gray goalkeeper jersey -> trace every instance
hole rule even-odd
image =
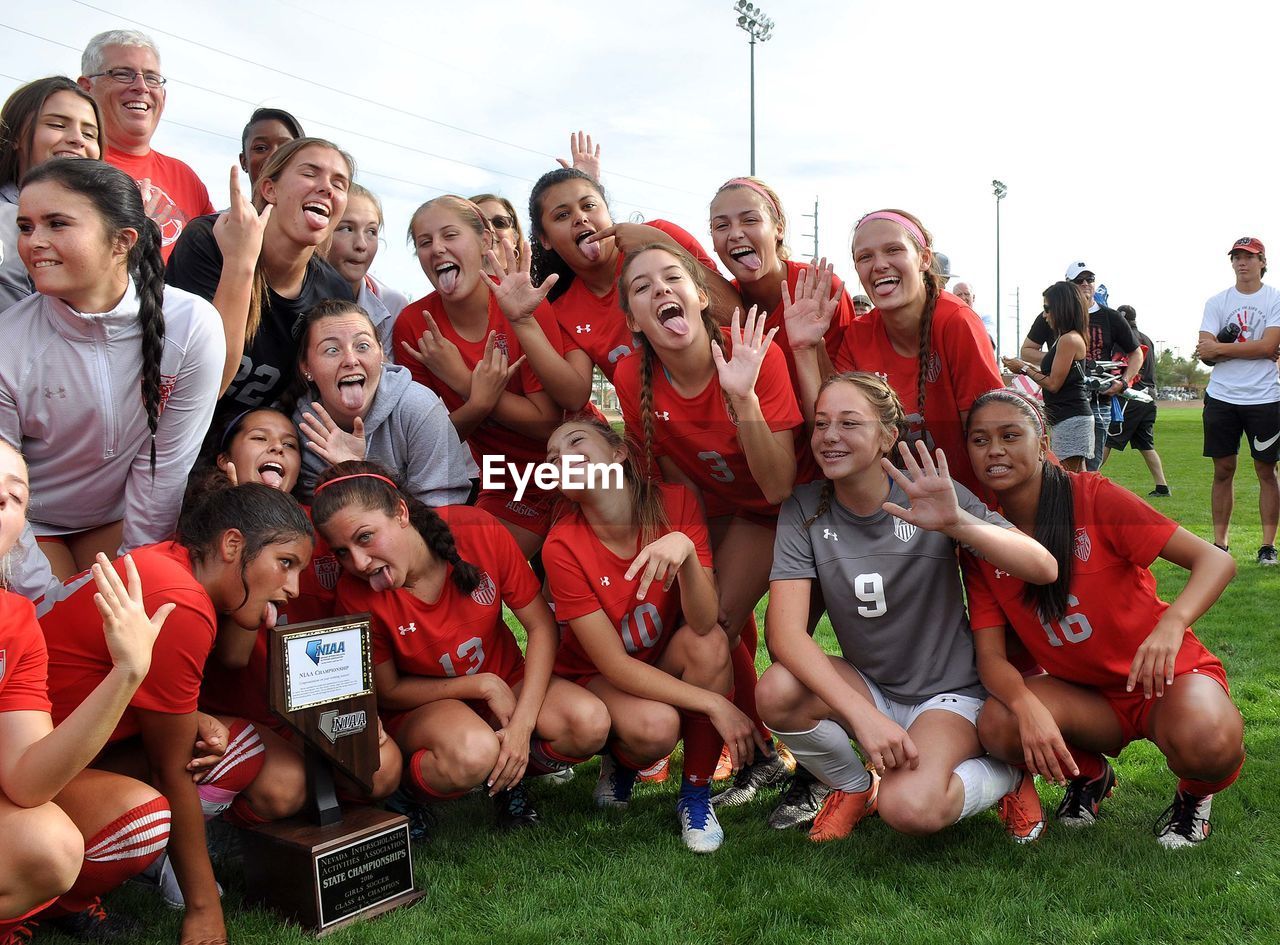
[[[805,527],[819,504],[823,481],[800,485],[780,509],[771,580],[818,579],[843,657],[879,686],[888,699],[914,705],[942,692],[981,697],[971,632],[965,608],[955,543],[948,536],[913,526],[881,510],[868,517],[855,515],[832,497],[828,510]],[[959,483],[954,484],[960,507],[974,516],[1007,528],[1012,526]],[[893,482],[887,501],[909,508],[905,493]]]

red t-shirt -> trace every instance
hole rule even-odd
[[[971,625],[976,628],[1011,625],[1034,659],[1051,675],[1088,687],[1122,692],[1137,650],[1169,606],[1157,595],[1156,581],[1149,568],[1179,526],[1131,493],[1097,473],[1071,473],[1075,534],[1068,613],[1050,625],[1022,600],[1024,583],[983,560],[963,555]],[[1176,659],[1175,672],[1183,672],[1196,663],[1205,649],[1190,631]]]
[[[833,274],[832,287],[838,294],[837,306],[824,339],[824,343],[829,356],[834,360],[849,325],[855,318],[851,300],[840,279]],[[793,387],[798,392],[799,387],[794,359],[785,324],[783,305],[781,301],[768,315],[766,322],[766,332],[776,327],[780,328],[773,341],[783,350]],[[801,272],[808,271],[812,274],[814,267],[808,263],[786,260],[786,279],[789,293],[794,300],[797,283]],[[732,283],[736,289],[741,287],[735,279]]]
[[[131,155],[108,146],[102,159],[127,173],[138,183],[143,195],[147,215],[159,227],[162,239],[162,254],[166,262],[173,247],[189,220],[215,212],[206,187],[192,169],[182,161],[153,150],[142,156]]]
[[[217,615],[209,595],[194,576],[188,551],[174,541],[134,549],[132,555],[143,585],[145,610],[150,615],[166,602],[178,605],[165,621],[153,649],[150,671],[134,696],[110,740],[114,741],[137,734],[139,730],[135,709],[180,715],[196,711],[204,666],[216,639]],[[102,618],[93,601],[97,586],[87,571],[67,581],[56,593],[60,598],[53,604],[48,595],[39,603],[40,621],[49,651],[49,691],[55,723],[60,723],[90,694],[114,667],[102,630]],[[112,563],[124,581],[123,558]],[[51,610],[42,605],[52,603]]]
[[[979,318],[956,297],[944,291],[937,300],[930,333],[930,356],[925,388],[925,425],[936,446],[944,451],[953,477],[979,496],[988,499],[991,494],[977,481],[968,456],[965,434],[960,417],[982,393],[1004,386],[991,358],[991,343]],[[893,349],[879,309],[874,309],[863,318],[852,320],[832,361],[836,371],[866,370],[885,376],[901,400],[914,432],[920,430],[920,407],[918,401],[918,358],[915,352],[905,357]]]
[[[619,558],[602,543],[577,507],[554,525],[542,550],[542,559],[556,607],[556,617],[564,627],[555,665],[556,675],[575,677],[595,673],[596,668],[567,622],[601,610],[619,634],[629,655],[646,663],[656,662],[677,626],[680,614],[680,591],[678,582],[665,591],[661,582],[651,583],[644,601],[635,599],[641,576],[626,581],[624,576],[641,549],[639,543],[631,555]],[[663,533],[682,532],[693,541],[699,562],[708,569],[713,563],[705,519],[694,495],[681,484],[661,484],[659,488],[669,526]]]
[[[493,673],[512,683],[523,666],[523,657],[517,640],[503,620],[502,603],[514,610],[525,606],[540,593],[539,582],[509,532],[494,517],[481,510],[464,506],[447,506],[435,510],[449,526],[462,559],[476,566],[484,574],[479,586],[469,594],[461,592],[453,582],[451,565],[438,600],[428,604],[403,588],[377,593],[364,581],[345,572],[338,582],[336,606],[339,613],[370,613],[374,665],[393,660],[400,674],[439,677]]]
[[[654,456],[668,456],[701,490],[709,518],[741,510],[776,518],[778,506],[769,504],[754,480],[737,433],[737,426],[728,413],[717,375],[713,375],[704,389],[689,399],[680,395],[672,385],[661,365],[656,362],[652,373],[653,403]],[[796,447],[798,460],[809,451],[802,418],[781,350],[772,343],[767,349],[754,389],[770,431],[797,430]],[[638,357],[620,363],[614,380],[628,433],[642,443],[644,426],[640,414],[640,368],[643,360]]]
[[[32,603],[18,594],[0,590],[0,713],[15,711],[51,712],[51,705],[47,692],[47,672],[48,660],[45,643]]]
[[[605,296],[594,295],[581,278],[575,278],[566,291],[551,304],[564,336],[567,351],[575,348],[584,350],[612,383],[618,362],[633,351],[635,342],[619,303],[616,277]],[[718,272],[717,266],[693,236],[674,224],[661,220],[653,220],[646,223],[669,235],[712,272]],[[624,258],[618,254],[616,276],[620,276]]]

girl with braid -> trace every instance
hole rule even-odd
[[[224,354],[221,322],[211,304],[164,283],[159,231],[145,215],[136,184],[124,172],[94,160],[48,161],[27,173],[19,199],[19,250],[38,292],[5,312],[6,336],[0,355],[0,436],[23,449],[29,465],[35,498],[17,553],[12,589],[34,599],[57,581],[90,567],[99,551],[113,555],[172,536],[186,480],[212,415]]]
[[[380,466],[351,460],[330,468],[319,479],[312,508],[314,522],[345,569],[337,588],[337,613],[371,613],[375,686],[383,725],[405,754],[404,791],[425,815],[425,805],[456,798],[481,785],[493,799],[498,825],[504,829],[535,825],[539,820],[525,786],[525,776],[563,771],[598,752],[607,738],[610,720],[604,706],[592,693],[551,674],[559,634],[538,582],[512,536],[495,517],[480,509],[457,505],[431,510],[402,489]],[[502,617],[505,603],[528,635],[525,655]]]
[[[629,254],[620,274],[618,295],[630,329],[637,334],[638,354],[620,363],[614,378],[628,431],[643,444],[642,470],[693,488],[705,507],[719,588],[719,622],[729,640],[734,668],[734,703],[754,721],[767,745],[769,736],[756,711],[754,698],[756,637],[753,610],[767,588],[769,560],[759,549],[772,540],[779,504],[790,495],[796,479],[798,434],[804,427],[782,353],[771,341],[778,328],[765,333],[765,317],[751,308],[742,327],[736,310],[727,330],[712,321],[702,266],[681,248],[651,242]],[[771,747],[757,751],[753,758],[736,759],[737,784],[716,796],[717,806],[745,803],[764,785],[781,783],[789,769]]]
[[[1032,583],[1051,582],[1058,572],[1053,557],[950,477],[947,458],[916,441],[914,454],[904,440],[909,425],[898,397],[885,380],[866,372],[830,376],[817,398],[811,448],[827,479],[799,486],[782,508],[774,550],[766,631],[774,662],[759,681],[759,708],[802,765],[830,789],[808,835],[816,843],[846,838],[860,820],[876,812],[894,829],[911,834],[930,834],[997,804],[1010,836],[1019,843],[1034,840],[1043,831],[1043,816],[1032,778],[983,756],[976,724],[984,693],[976,670],[955,549],[966,546],[1005,572]],[[820,591],[840,647],[839,655],[825,655],[807,631],[813,591]],[[859,745],[869,767],[855,754],[850,739]],[[887,460],[899,454],[905,474]]]
[[[915,216],[900,210],[879,210],[863,216],[855,227],[852,247],[853,259],[860,280],[876,308],[851,324],[832,360],[836,371],[866,370],[886,377],[906,408],[911,437],[923,437],[928,445],[944,449],[956,480],[987,499],[970,466],[965,446],[964,425],[971,403],[984,392],[1004,386],[990,356],[990,343],[979,318],[960,300],[942,289],[941,279],[932,272],[932,237]],[[787,332],[796,361],[802,407],[809,416],[822,378],[826,375],[825,351],[818,348],[835,309],[819,296],[791,304],[786,318]]]

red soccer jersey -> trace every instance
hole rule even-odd
[[[688,399],[677,393],[659,364],[652,373],[653,403],[654,456],[668,456],[701,490],[709,518],[741,511],[776,518],[778,506],[769,504],[753,479],[737,431],[737,425],[730,417],[716,374],[702,391]],[[772,343],[767,350],[754,388],[765,420],[772,431],[799,430],[796,440],[797,457],[809,452],[801,415],[781,351]],[[642,359],[638,357],[620,364],[614,383],[622,406],[626,430],[640,443],[644,429],[640,413],[640,368]]]
[[[840,279],[833,274],[832,288],[838,292],[837,307],[825,336],[824,341],[828,354],[834,361],[849,325],[855,318],[851,300]],[[773,341],[782,349],[793,387],[798,393],[799,387],[793,354],[786,329],[782,302],[767,315],[766,332],[778,326],[779,330]],[[790,295],[794,300],[797,283],[801,272],[808,271],[811,278],[814,268],[811,264],[788,260],[786,264],[786,281]],[[735,279],[732,284],[737,288],[741,288]]]
[[[619,303],[616,277],[606,295],[595,296],[581,278],[575,278],[567,290],[551,305],[564,335],[566,347],[584,350],[612,383],[618,362],[633,351],[635,342]],[[718,272],[716,265],[695,238],[678,226],[663,220],[654,220],[647,223],[670,236],[712,272]],[[624,258],[619,253],[616,276],[620,276]]]
[[[167,261],[174,244],[190,220],[215,212],[205,185],[189,166],[177,159],[152,150],[145,155],[132,155],[108,146],[102,159],[130,175],[138,184],[143,196],[146,214],[158,227],[161,233],[163,258]]]
[[[1169,606],[1158,597],[1155,580],[1149,568],[1179,526],[1130,492],[1095,473],[1070,473],[1074,506],[1075,539],[1067,614],[1051,624],[1041,621],[1034,607],[1029,607],[1022,599],[1024,583],[985,561],[964,555],[971,626],[978,628],[1011,625],[1034,659],[1051,675],[1088,687],[1122,692],[1136,651]],[[1177,658],[1175,672],[1182,673],[1196,664],[1205,649],[1190,631]]]
[[[137,709],[180,715],[196,711],[204,665],[216,638],[217,615],[209,595],[194,576],[188,551],[174,541],[134,549],[132,556],[143,585],[145,610],[150,615],[166,602],[178,605],[166,620],[154,645],[150,670],[111,737],[112,742],[138,733]],[[92,600],[97,586],[87,571],[71,579],[36,604],[49,652],[49,691],[55,723],[61,723],[111,671],[113,664],[102,630],[102,618]],[[122,558],[112,563],[124,581],[125,576]]]
[[[435,510],[451,528],[461,559],[475,565],[483,574],[480,585],[468,595],[453,584],[451,565],[438,601],[427,604],[403,588],[377,593],[365,582],[346,573],[339,579],[336,605],[339,613],[371,613],[373,664],[394,660],[397,670],[404,675],[447,677],[488,672],[513,683],[524,659],[516,639],[503,620],[502,603],[515,610],[526,606],[540,591],[539,582],[508,531],[494,517],[481,510],[464,506],[447,506]]]
[[[414,380],[436,392],[451,412],[464,404],[464,399],[401,349],[401,341],[416,347],[418,339],[426,329],[425,312],[430,312],[443,336],[456,345],[467,368],[473,368],[482,358],[488,333],[496,330],[496,346],[505,349],[512,364],[523,354],[517,337],[491,294],[489,298],[489,324],[479,341],[468,341],[460,336],[445,313],[443,301],[437,291],[407,306],[396,320],[393,336],[396,361],[409,369]],[[483,465],[484,454],[505,457],[509,462],[536,463],[546,460],[546,443],[515,432],[503,426],[491,417],[473,431],[467,441],[478,465]],[[543,390],[542,383],[527,361],[509,380],[506,390],[514,394],[523,395]],[[534,315],[549,341],[562,355],[564,343],[550,306],[543,302]]]
[[[956,297],[944,291],[937,300],[930,333],[930,355],[925,384],[925,424],[936,446],[944,451],[953,477],[985,500],[991,495],[978,481],[969,459],[961,416],[982,393],[1004,386],[991,358],[991,343],[980,320]],[[905,357],[893,349],[879,309],[874,309],[863,318],[852,321],[833,360],[836,371],[867,370],[885,377],[898,395],[915,432],[920,429],[920,407],[918,401],[918,357],[914,351]]]
[[[659,581],[651,584],[644,601],[636,601],[639,576],[627,581],[624,576],[641,547],[625,558],[617,556],[600,541],[578,508],[554,525],[542,550],[542,558],[556,607],[556,618],[564,625],[554,673],[571,678],[596,673],[595,666],[567,622],[602,609],[619,634],[629,655],[644,662],[653,664],[664,649],[676,627],[680,612],[680,594],[678,582],[667,592]],[[674,484],[659,485],[669,527],[663,534],[680,531],[693,541],[699,562],[705,567],[712,567],[712,557],[706,525],[696,499],[686,487]]]
[[[32,603],[20,595],[0,589],[0,713],[15,711],[51,712],[51,705],[47,692],[47,672],[48,660],[45,643]]]

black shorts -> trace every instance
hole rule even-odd
[[[1203,416],[1204,438],[1203,456],[1214,458],[1238,455],[1240,435],[1246,435],[1252,457],[1256,461],[1275,464],[1280,456],[1280,402],[1263,404],[1237,405],[1217,400],[1206,394]]]
[[[1107,448],[1123,451],[1131,443],[1137,451],[1154,450],[1154,426],[1157,410],[1155,403],[1144,403],[1131,400],[1124,402],[1124,423],[1119,433],[1107,436]]]

